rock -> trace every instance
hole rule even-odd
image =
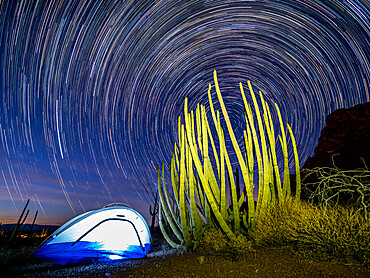
[[[347,109],[338,109],[326,117],[326,125],[321,132],[320,138],[318,140],[318,144],[315,149],[313,157],[309,157],[301,169],[302,185],[302,199],[307,200],[309,193],[314,191],[319,180],[317,176],[313,174],[305,178],[305,169],[312,169],[316,167],[327,167],[334,168],[334,166],[342,170],[352,170],[360,168],[364,168],[364,160],[368,168],[370,166],[370,102],[357,105]],[[341,195],[341,202],[346,203],[352,196]],[[295,187],[295,173],[291,177],[292,186]]]
[[[321,167],[325,166],[329,167],[333,167],[332,155],[335,155],[334,160],[335,166],[343,170],[350,170],[365,167],[361,159],[362,157],[368,166],[370,166],[370,102],[369,102],[346,109],[338,109],[326,117],[326,125],[321,132],[320,138],[318,140],[318,144],[314,151],[314,156],[308,158],[303,167],[306,168],[311,169],[315,167]]]

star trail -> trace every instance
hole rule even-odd
[[[61,224],[75,215],[114,202],[128,203],[148,218],[149,213],[140,181],[145,173],[155,186],[157,164],[169,163],[177,135],[177,117],[183,114],[183,101],[188,96],[190,109],[194,109],[197,103],[208,104],[207,91],[209,83],[213,84],[213,70],[217,70],[221,90],[237,135],[241,138],[244,126],[242,102],[238,85],[250,80],[256,92],[261,91],[271,108],[275,101],[282,112],[283,120],[291,125],[296,138],[301,166],[312,155],[327,115],[337,109],[370,101],[370,6],[368,1],[312,1],[308,0],[274,1],[162,1],[122,0],[118,1],[42,0],[1,0],[0,6],[0,223],[15,222],[27,199],[31,199],[31,211],[40,210],[38,223]],[[212,87],[213,100],[218,107],[216,93]],[[289,160],[295,162],[291,152]]]

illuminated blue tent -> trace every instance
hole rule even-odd
[[[150,244],[150,232],[147,224],[142,216],[137,212],[132,209],[121,206],[115,206],[113,207],[106,207],[98,210],[87,212],[72,219],[55,231],[51,236],[33,255],[37,257],[45,259],[49,261],[64,265],[68,263],[74,263],[87,260],[113,260],[145,257],[151,249]]]

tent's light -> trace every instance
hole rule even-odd
[[[115,260],[122,259],[122,256],[116,255],[109,255],[108,258],[112,260]]]

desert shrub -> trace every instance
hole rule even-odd
[[[226,251],[227,256],[233,261],[238,261],[242,260],[247,253],[255,252],[252,246],[252,241],[249,240],[244,236],[240,234],[236,236],[236,238],[231,240],[227,242]]]
[[[368,264],[370,255],[370,224],[355,208],[338,206],[323,208],[312,205],[300,200],[288,198],[275,203],[265,213],[261,214],[255,231],[253,231],[253,237],[255,244],[260,246],[269,245],[281,246],[286,245],[294,246],[300,255],[307,258],[314,257],[341,257],[352,256],[362,262]]]
[[[39,242],[34,243],[29,241],[25,243],[20,243],[16,245],[13,244],[8,246],[0,246],[0,274],[3,269],[7,269],[11,267],[16,267],[14,266],[29,264],[41,261],[43,260],[30,256],[33,251],[39,246]]]
[[[215,229],[207,229],[204,233],[204,234],[197,249],[197,251],[203,254],[212,255],[221,255],[226,249],[228,240],[226,236],[223,234],[221,230]]]
[[[355,208],[364,215],[366,219],[369,219],[370,195],[370,172],[364,160],[364,168],[362,168],[351,170],[342,170],[334,166],[333,168],[327,167],[317,167],[313,169],[303,169],[303,181],[305,185],[303,188],[304,193],[307,197],[310,203],[317,204],[326,207],[337,205],[349,205]]]
[[[254,251],[252,247],[252,241],[248,240],[246,236],[240,235],[242,234],[237,235],[235,239],[229,240],[220,230],[212,228],[206,230],[202,239],[199,246],[196,251],[202,254],[209,255],[222,256],[232,260],[233,261],[240,261],[244,256],[246,254]]]

